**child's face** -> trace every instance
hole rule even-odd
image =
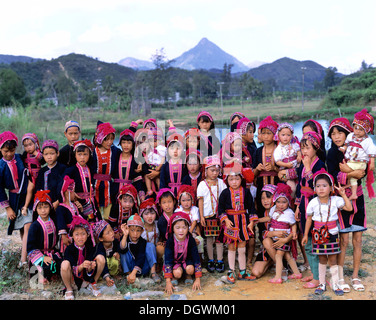
[[[194,157],[190,157],[188,160],[187,165],[187,169],[189,173],[194,174],[198,173],[200,169],[200,165],[199,161],[197,157],[193,158]]]
[[[23,142],[23,146],[25,150],[28,154],[33,154],[35,152],[36,148],[36,146],[34,142],[30,139],[25,139]]]
[[[242,136],[243,140],[245,140],[246,143],[252,143],[254,139],[254,132],[252,127],[250,127],[244,136],[243,134]]]
[[[48,148],[48,147],[43,150],[43,157],[48,166],[50,166],[54,165],[57,161],[59,154],[60,153],[53,148]]]
[[[331,191],[331,187],[329,183],[324,179],[318,179],[316,182],[315,187],[315,191],[318,197],[325,197],[329,196]]]
[[[271,208],[273,204],[272,196],[270,197],[267,196],[265,192],[262,192],[261,197],[261,203],[263,207],[267,210]]]
[[[258,142],[259,144],[263,143],[263,138],[262,140],[263,137],[262,136],[261,129],[258,129],[258,134],[257,139],[258,137]]]
[[[131,153],[133,145],[133,142],[128,140],[122,140],[121,143],[121,147],[123,152],[126,153]]]
[[[264,128],[261,130],[262,138],[262,142],[265,144],[269,144],[273,143],[273,139],[274,135],[272,131],[266,128]]]
[[[88,235],[85,229],[81,227],[76,227],[74,231],[73,232],[72,236],[75,244],[80,247],[84,246],[88,238]]]
[[[308,125],[306,126],[302,129],[302,133],[304,134],[308,132],[316,132],[315,128],[312,127]]]
[[[179,220],[174,224],[173,229],[174,235],[176,236],[177,240],[184,240],[186,237],[188,233],[189,228],[184,220]]]
[[[366,136],[366,132],[365,131],[361,126],[355,125],[354,128],[354,136],[358,138],[362,138]]]
[[[0,149],[2,154],[2,157],[7,161],[11,161],[14,157],[16,152],[16,148],[8,149],[10,148],[4,147]]]
[[[67,140],[70,146],[74,144],[74,142],[78,141],[80,136],[80,132],[78,128],[79,127],[69,127],[65,133],[64,133]]]
[[[185,193],[181,195],[180,202],[183,209],[188,210],[192,207],[192,199],[190,195]]]
[[[332,131],[331,136],[330,136],[333,142],[336,146],[341,147],[344,145],[346,138],[346,134],[344,132],[340,131],[336,128],[334,127]]]
[[[99,239],[104,242],[113,242],[114,240],[114,235],[115,235],[113,230],[111,226],[109,225],[108,224],[104,230],[103,229],[102,235]]]
[[[138,226],[130,226],[129,229],[129,237],[132,242],[135,242],[140,238],[143,231],[143,228],[142,228]]]
[[[280,130],[278,134],[279,140],[282,143],[280,144],[286,145],[290,143],[292,138],[292,133],[290,129],[288,128],[284,128]]]
[[[242,142],[239,138],[232,143],[230,145],[230,150],[235,156],[240,157],[241,157],[242,151]]]
[[[143,218],[145,223],[146,224],[150,225],[153,224],[156,218],[156,212],[152,209],[147,209],[142,215]]]
[[[241,185],[242,180],[240,175],[229,175],[227,179],[228,184],[231,188],[236,189],[238,189]]]
[[[77,151],[75,155],[76,157],[77,163],[82,166],[86,166],[86,165],[89,160],[90,156],[90,152],[88,148],[85,148],[84,151],[78,152]]]
[[[174,210],[175,201],[174,200],[171,195],[167,197],[165,197],[161,198],[160,203],[160,205],[163,211],[168,214],[172,214]]]
[[[313,159],[316,155],[316,151],[313,146],[311,142],[310,141],[306,141],[305,145],[301,145],[301,152],[303,157],[308,157],[309,159]]]
[[[171,146],[170,145],[168,149],[168,153],[170,157],[170,158],[176,160],[176,159],[180,159],[182,154],[182,149],[180,145],[181,144],[175,143]]]
[[[216,166],[212,166],[208,168],[206,168],[206,175],[209,179],[214,180],[218,178],[220,171],[220,169]]]
[[[289,205],[288,200],[286,198],[282,197],[281,197],[276,200],[276,209],[279,211],[283,211],[287,209]]]
[[[108,150],[110,149],[114,141],[115,136],[112,132],[111,134],[107,135],[102,142],[101,146],[105,149]]]
[[[188,136],[186,140],[186,145],[188,149],[196,149],[196,150],[198,149],[200,140],[199,139],[197,136]]]
[[[132,209],[134,205],[134,201],[132,197],[128,195],[123,195],[121,198],[120,204],[123,210],[128,211]]]
[[[208,132],[210,129],[212,122],[208,121],[209,122],[204,122],[201,118],[198,122],[198,125],[201,131],[202,130]]]
[[[48,219],[51,207],[50,206],[47,202],[39,202],[36,209],[38,214],[42,219],[42,220],[46,220]]]

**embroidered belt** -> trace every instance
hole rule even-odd
[[[314,221],[314,228],[320,229],[318,228],[320,228],[326,224],[327,224],[328,228],[329,229],[333,229],[337,227],[337,225],[336,221],[330,221],[326,222]]]
[[[226,214],[235,215],[239,215],[248,213],[247,212],[247,210],[240,210],[228,209],[227,211],[226,209]]]
[[[301,189],[301,194],[305,196],[306,197],[310,197],[314,195],[314,190],[312,188],[304,186],[302,186]]]
[[[298,158],[295,156],[291,156],[293,157],[288,157],[283,159],[282,162],[287,163],[295,160]]]
[[[112,179],[111,175],[107,174],[94,174],[93,178],[96,180],[105,181],[112,181]]]

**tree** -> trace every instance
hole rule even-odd
[[[0,105],[5,106],[9,106],[14,102],[18,102],[24,105],[28,101],[26,96],[27,92],[25,87],[24,82],[13,70],[9,69],[0,70]]]
[[[231,70],[234,65],[225,63],[223,67],[223,70],[221,76],[221,81],[224,82],[224,83],[222,91],[223,95],[226,96],[229,94],[229,89],[231,82]]]
[[[323,80],[323,84],[325,89],[329,89],[329,88],[334,86],[336,83],[336,76],[337,68],[335,67],[329,67],[324,71],[326,72],[325,76]]]

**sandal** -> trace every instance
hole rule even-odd
[[[73,291],[66,291],[64,296],[65,300],[74,300],[74,296]]]
[[[273,278],[268,280],[269,283],[278,284],[282,284],[283,282],[283,280],[281,278],[277,279]]]
[[[152,272],[154,273],[151,273],[151,277],[154,282],[155,283],[159,283],[161,282],[161,278],[159,276],[156,272]]]
[[[300,273],[294,274],[296,273],[293,274],[289,276],[288,277],[289,280],[294,279],[301,279],[302,277],[302,273]]]
[[[314,283],[311,281],[307,282],[303,285],[303,288],[308,289],[313,289],[318,287],[319,285]]]
[[[349,293],[350,291],[350,287],[347,283],[346,284],[344,279],[340,279],[338,282],[338,287],[345,293]]]
[[[317,295],[322,295],[326,290],[326,285],[324,284],[320,284],[317,288],[314,293]]]
[[[92,294],[96,297],[101,295],[101,292],[97,289],[96,284],[95,282],[91,283],[90,283],[87,288]]]
[[[352,286],[355,291],[361,292],[365,290],[364,285],[362,284],[360,279],[358,278],[351,278],[351,280]],[[354,281],[358,281],[361,283],[354,283]]]
[[[334,284],[332,290],[333,288],[333,290],[335,294],[335,295],[339,296],[343,296],[344,295],[344,291],[340,288],[338,284]]]

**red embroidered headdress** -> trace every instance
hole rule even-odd
[[[90,152],[92,153],[94,149],[93,145],[90,140],[86,139],[83,140],[77,141],[76,141],[73,146],[73,150],[74,152],[77,148],[77,147],[81,146],[85,146],[85,147],[89,148]]]
[[[33,208],[33,211],[35,211],[37,207],[37,205],[41,202],[47,202],[52,208],[52,201],[48,193],[50,193],[50,190],[40,190],[35,193]]]
[[[103,141],[107,135],[112,134],[116,135],[115,134],[116,131],[111,124],[107,122],[108,123],[102,123],[97,126],[95,139],[95,143],[98,145],[102,144]]]
[[[9,131],[4,131],[4,132],[0,134],[0,148],[2,148],[3,144],[8,141],[12,141],[12,140],[16,142],[16,145],[18,145],[18,139],[16,135],[13,132]]]
[[[157,214],[158,214],[158,210],[156,206],[155,202],[153,198],[148,198],[140,204],[139,211],[141,216],[145,211],[149,209],[153,209],[156,213]]]
[[[119,198],[123,195],[127,195],[131,196],[134,202],[136,207],[138,207],[138,198],[137,189],[131,184],[125,184],[119,191],[117,198],[119,202]]]
[[[356,113],[354,117],[353,124],[353,125],[356,124],[360,126],[364,129],[367,134],[369,133],[374,134],[374,120],[372,116],[368,113],[367,109],[362,109],[362,110]]]
[[[194,188],[190,185],[181,185],[178,190],[177,197],[177,198],[179,201],[180,204],[180,198],[184,193],[188,193],[191,197],[192,199],[192,203],[195,203],[196,199],[196,193]]]
[[[173,225],[178,221],[182,220],[187,221],[190,226],[191,224],[191,220],[188,214],[180,211],[181,212],[175,212],[171,217],[168,224],[168,230],[170,234],[173,232]]]
[[[353,132],[353,128],[350,123],[348,119],[343,117],[339,118],[337,118],[331,121],[329,126],[328,133],[328,137],[330,137],[330,133],[332,128],[336,126],[340,127],[349,132]]]
[[[278,127],[278,123],[277,122],[273,120],[271,116],[267,116],[266,118],[261,121],[259,125],[259,129],[267,128],[268,129],[273,133],[273,136],[277,131]]]

